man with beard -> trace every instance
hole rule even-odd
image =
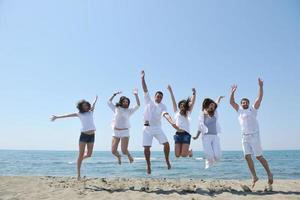
[[[258,180],[255,169],[253,161],[250,155],[255,155],[257,160],[262,164],[268,175],[268,182],[270,189],[273,183],[273,176],[270,170],[268,163],[263,156],[259,132],[259,127],[257,119],[257,113],[262,101],[263,95],[263,81],[259,77],[258,81],[259,87],[259,94],[253,106],[249,107],[250,101],[246,98],[241,99],[241,107],[235,102],[234,95],[237,89],[237,85],[233,85],[231,90],[230,103],[233,108],[238,112],[239,116],[239,122],[241,127],[242,137],[242,142],[244,154],[249,168],[252,175],[252,189]]]

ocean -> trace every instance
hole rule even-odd
[[[172,170],[167,170],[165,165],[163,152],[152,152],[152,178],[178,178],[225,179],[237,179],[241,180],[250,178],[250,173],[241,151],[223,151],[222,160],[210,169],[204,170],[203,152],[194,152],[194,158],[175,158],[173,151],[170,155]],[[77,151],[35,151],[13,150],[0,150],[0,176],[76,176],[76,165]],[[82,176],[93,177],[101,177],[114,178],[118,177],[135,178],[144,178],[149,177],[146,173],[145,168],[146,166],[143,154],[141,151],[131,153],[135,160],[134,164],[129,164],[127,157],[122,156],[123,165],[118,165],[116,159],[112,156],[110,152],[102,151],[95,151],[92,157],[84,161],[82,167]],[[264,157],[268,160],[275,179],[300,179],[300,150],[292,150],[290,151],[264,151]],[[255,164],[258,176],[262,179],[266,179],[267,177],[265,172],[261,165],[255,159]]]

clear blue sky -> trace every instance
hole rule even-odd
[[[132,89],[138,87],[142,96],[139,73],[142,68],[146,71],[146,79],[152,95],[158,88],[165,92],[164,102],[172,114],[170,98],[166,89],[168,83],[172,84],[177,100],[188,97],[192,87],[196,87],[198,94],[195,110],[192,115],[192,133],[195,134],[200,107],[204,97],[215,98],[219,95],[226,95],[226,100],[219,106],[220,122],[222,126],[221,145],[224,150],[241,150],[241,138],[237,115],[229,105],[229,93],[231,84],[238,84],[237,99],[248,97],[253,101],[257,95],[257,77],[261,76],[265,82],[265,96],[259,115],[262,141],[264,149],[300,149],[299,136],[300,94],[299,90],[300,80],[300,1],[296,0],[275,1],[271,0],[185,1],[172,0],[158,1],[125,1],[59,0],[34,1],[1,0],[0,5],[0,68],[1,114],[0,149],[28,149],[77,150],[80,122],[77,118],[57,121],[53,123],[48,120],[51,115],[77,112],[75,105],[79,99],[85,98],[91,101],[97,93],[100,97],[95,114],[97,130],[95,150],[110,150],[112,113],[105,102],[114,91],[121,90],[133,100]],[[142,150],[142,107],[132,118],[130,150]],[[163,127],[173,148],[173,131],[164,120]],[[201,140],[192,143],[193,150],[202,150]],[[161,150],[160,146],[154,141],[153,150]]]

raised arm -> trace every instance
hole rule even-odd
[[[145,73],[143,70],[141,73],[142,85],[144,93],[147,93],[148,91],[148,90],[145,80]]]
[[[111,101],[113,100],[115,96],[118,96],[116,95],[123,93],[120,91],[115,93],[109,98],[109,102],[113,102]]]
[[[258,80],[259,88],[259,93],[257,99],[255,101],[254,107],[255,109],[259,109],[260,106],[262,101],[263,95],[263,80],[259,78]]]
[[[174,94],[173,93],[172,89],[170,85],[168,85],[167,89],[169,90],[172,102],[174,112],[176,113],[177,111],[177,106]]]
[[[135,88],[133,93],[135,97],[137,105],[140,106],[140,100],[138,94],[138,90],[136,89]]]
[[[189,111],[192,112],[196,99],[196,89],[194,88],[192,88],[192,93],[191,102],[189,104]]]
[[[97,94],[91,108],[91,111],[94,111],[96,103],[97,103],[98,98]]]
[[[74,117],[78,117],[78,114],[76,113],[71,113],[73,114],[59,115],[52,115],[51,120],[51,121],[55,121],[57,119],[67,118]]]
[[[239,110],[239,106],[235,101],[234,95],[237,89],[237,85],[233,85],[231,88],[230,101],[231,106],[237,111]]]
[[[225,98],[225,96],[219,96],[216,102],[218,105],[220,103],[223,98]]]
[[[164,113],[163,115],[167,121],[171,124],[173,128],[180,132],[183,132],[183,130],[182,130],[175,124],[173,120],[169,114],[170,113]]]

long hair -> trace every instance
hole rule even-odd
[[[182,115],[187,116],[187,113],[190,109],[190,104],[191,100],[189,96],[186,100],[183,100],[179,101],[178,106],[179,110],[180,109],[180,105],[183,104],[184,108],[184,111],[181,112],[180,110],[181,114],[184,114]]]
[[[76,106],[80,113],[84,113],[89,111],[85,111],[83,108],[83,105],[86,104],[88,105],[90,111],[91,107],[91,104],[87,101],[83,99],[84,100],[80,100],[77,104],[77,106]]]
[[[128,102],[128,108],[130,104],[130,99],[125,96],[121,96],[118,103],[116,103],[116,107],[122,107],[124,99],[125,100],[129,101]]]
[[[216,110],[218,105],[217,104],[215,101],[209,98],[205,98],[202,104],[202,111],[206,110],[207,109],[208,109],[210,104],[213,103],[215,104],[215,110],[214,111],[209,113],[210,115],[214,115],[215,111]]]

